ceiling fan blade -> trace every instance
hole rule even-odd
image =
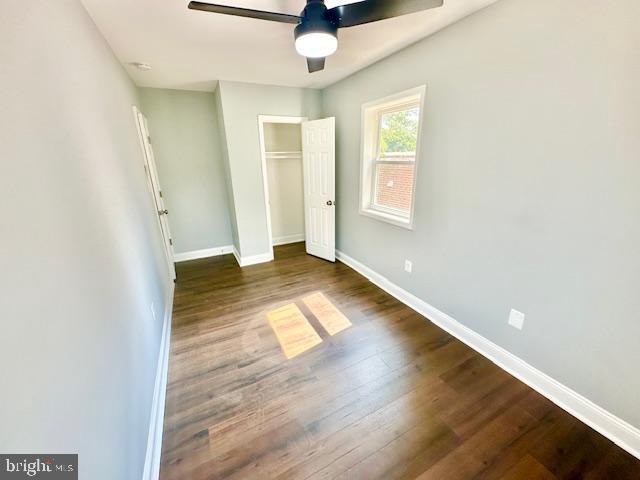
[[[302,20],[298,16],[279,13],[256,10],[207,3],[195,1],[191,1],[188,6],[189,9],[238,16],[273,21],[282,23],[297,24]]]
[[[307,62],[308,68],[309,73],[312,73],[323,70],[325,67],[325,57],[321,57],[323,58],[307,58]]]
[[[366,0],[361,2],[338,6],[328,10],[329,17],[340,27],[348,27],[355,26],[404,15],[442,6],[444,0]]]

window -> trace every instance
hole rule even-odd
[[[361,193],[360,213],[400,226],[411,229],[413,225],[413,209],[418,157],[422,107],[425,90],[424,86],[397,95],[363,105],[362,110],[363,129],[362,134]]]

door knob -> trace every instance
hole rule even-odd
[[[333,204],[334,203],[330,200],[326,202],[327,207],[328,206],[332,206]]]
[[[163,210],[162,210],[157,213],[160,215],[167,215],[169,213],[167,209]]]

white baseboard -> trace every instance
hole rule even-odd
[[[160,469],[164,417],[170,346],[172,310],[173,306],[174,283],[170,281],[170,286],[166,295],[162,334],[157,368],[150,420],[146,454],[142,480],[158,480]]]
[[[305,233],[290,235],[286,236],[276,237],[272,239],[272,245],[275,246],[301,242],[305,241]]]
[[[273,252],[268,252],[261,254],[250,256],[241,256],[235,247],[233,247],[233,253],[240,267],[244,267],[257,264],[269,262],[274,260]]]
[[[197,259],[205,258],[227,254],[233,253],[233,244],[228,246],[224,246],[192,251],[180,253],[174,255],[174,262],[182,262]]]
[[[609,412],[566,386],[528,364],[523,360],[460,323],[453,318],[395,284],[383,276],[341,251],[336,251],[336,258],[369,279],[373,283],[469,346],[538,392],[636,457],[640,459],[640,430]]]
[[[239,266],[242,266],[241,258],[240,254],[234,244],[232,251],[233,254]]]

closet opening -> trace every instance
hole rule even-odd
[[[304,193],[302,139],[301,125],[308,119],[301,117],[267,116],[262,115],[259,118],[259,131],[262,161],[262,168],[268,231],[272,251],[274,246],[305,241],[305,216]]]

